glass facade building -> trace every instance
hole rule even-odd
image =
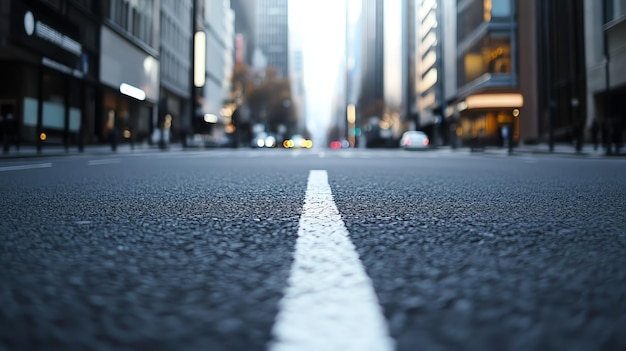
[[[456,69],[457,99],[455,103],[457,117],[455,133],[463,145],[504,145],[511,132],[515,142],[519,141],[520,122],[524,105],[524,98],[519,80],[520,69],[517,63],[517,59],[521,53],[519,49],[519,36],[522,32],[518,27],[519,16],[518,5],[529,6],[525,3],[520,5],[517,0],[457,0],[457,25],[456,29],[457,43]],[[535,57],[523,55],[525,60],[535,61]]]
[[[257,36],[255,41],[267,61],[267,66],[275,68],[280,77],[289,77],[289,39],[288,16],[289,9],[287,0],[257,0],[256,25],[256,30]]]

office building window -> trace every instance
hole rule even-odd
[[[491,16],[494,17],[510,17],[512,14],[512,6],[511,1],[513,0],[484,0],[486,1],[490,1],[491,3]]]
[[[463,86],[487,74],[492,75],[509,75],[512,73],[511,60],[511,41],[509,33],[500,33],[494,32],[486,35],[468,50],[459,60],[459,86]]]
[[[477,29],[481,24],[485,22],[485,8],[483,0],[474,0],[467,3],[467,5],[459,9],[457,27],[457,38],[458,42],[461,42]]]
[[[122,0],[110,0],[109,19],[123,30],[132,36],[153,47],[154,42],[153,27],[153,16],[154,0],[142,0],[138,1]]]

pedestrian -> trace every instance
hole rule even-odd
[[[112,151],[114,151],[115,152],[117,148],[117,132],[114,126],[109,130],[108,135],[108,137],[110,142]]]
[[[611,140],[614,145],[614,147],[616,155],[619,155],[622,144],[622,133],[623,133],[621,120],[619,118],[615,118],[613,122],[613,127]]]
[[[610,155],[612,154],[611,149],[612,144],[611,141],[611,128],[610,121],[609,119],[605,119],[602,123],[602,143],[606,150],[606,155]]]
[[[599,143],[599,126],[597,120],[594,120],[591,126],[591,134],[592,142],[594,147],[594,151],[597,151]]]
[[[3,132],[3,140],[4,144],[3,149],[4,153],[8,153],[10,149],[10,145],[14,142],[16,125],[15,117],[12,112],[13,111],[8,111],[4,117],[2,122],[3,126],[2,128]]]
[[[578,153],[582,152],[583,142],[583,128],[582,123],[578,122],[575,122],[573,128],[573,135],[575,142],[575,148]]]
[[[503,147],[508,148],[509,139],[508,136],[508,131],[509,133],[508,126],[506,126],[506,125],[501,127],[500,132],[501,137],[502,141],[502,145]]]

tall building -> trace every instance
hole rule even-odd
[[[561,0],[548,0],[538,3],[539,22],[537,27],[540,28],[539,45],[540,64],[538,73],[541,78],[539,82],[540,97],[539,102],[540,108],[538,116],[538,131],[540,139],[552,142],[570,142],[582,139],[587,114],[586,87],[586,75],[584,21],[585,14],[582,0],[565,1]]]
[[[291,41],[289,45],[290,51],[290,62],[289,66],[290,70],[289,79],[291,83],[291,102],[294,106],[295,118],[293,125],[287,126],[287,136],[295,134],[300,134],[307,131],[305,116],[305,107],[304,72],[304,62],[303,47],[301,38],[294,34],[292,39],[290,38]]]
[[[407,87],[409,83],[409,58],[409,37],[413,35],[410,31],[413,15],[411,11],[414,6],[409,6],[410,0],[388,0],[383,2],[383,74],[384,110],[379,122],[380,131],[378,136],[384,139],[385,146],[396,146],[403,132],[408,129],[410,117],[407,113],[409,101],[409,93]]]
[[[288,77],[290,72],[289,67],[289,55],[288,0],[256,0],[256,42],[257,48],[265,59],[265,64],[276,69],[277,73],[280,77]]]
[[[256,43],[256,0],[231,0],[231,6],[235,14],[235,31],[237,39],[236,40],[236,61],[240,61],[246,63],[249,67],[252,62],[252,57]]]
[[[100,113],[95,116],[95,128],[103,130],[103,136],[119,141],[127,140],[131,142],[137,142],[150,138],[153,127],[158,115],[159,87],[159,66],[160,34],[159,30],[160,8],[160,0],[133,1],[129,0],[114,0],[103,4],[104,18],[100,33],[99,79],[101,84],[99,101]]]
[[[194,0],[161,0],[160,31],[160,68],[161,106],[163,110],[159,112],[159,121],[157,128],[162,128],[168,133],[164,136],[173,141],[178,141],[183,132],[189,131],[191,124],[191,107],[190,103],[191,89],[191,74],[192,14]]]
[[[384,21],[384,0],[363,0],[361,8],[361,23],[362,28],[361,47],[361,57],[362,61],[360,78],[359,96],[356,108],[356,124],[362,131],[366,146],[379,146],[383,141],[380,136],[381,131],[380,120],[384,113]]]
[[[618,142],[624,140],[623,136],[626,123],[626,62],[626,3],[622,0],[604,0],[600,1],[584,0],[585,24],[584,28],[587,88],[585,101],[589,118],[587,122],[588,132],[593,131],[592,126],[595,121],[602,133],[598,137],[607,140],[614,139]]]
[[[435,145],[447,143],[448,135],[444,116],[444,112],[447,106],[444,94],[444,77],[448,74],[454,72],[455,67],[448,67],[452,72],[444,70],[444,46],[445,38],[454,38],[454,36],[443,36],[444,25],[443,18],[443,1],[421,0],[416,0],[416,17],[415,74],[416,107],[418,116],[418,128],[426,132]],[[453,44],[453,40],[448,40]]]
[[[335,125],[335,130],[332,140],[342,140],[349,141],[354,147],[362,132],[361,125],[362,118],[358,117],[361,111],[362,106],[359,105],[362,85],[362,78],[364,73],[363,66],[364,55],[363,54],[364,46],[363,35],[365,27],[364,24],[364,17],[362,9],[363,0],[346,0],[346,17],[345,60],[345,100],[341,107],[341,112],[337,111]]]
[[[193,128],[195,133],[202,136],[204,145],[220,146],[227,142],[231,115],[224,112],[224,105],[230,96],[230,82],[234,67],[234,45],[235,41],[234,24],[235,17],[229,0],[206,0],[198,3],[197,11],[200,16],[198,22],[199,31],[204,33],[204,52],[205,73],[201,83],[198,87],[197,98],[198,105],[193,117]]]
[[[537,19],[534,1],[500,0],[457,0],[456,54],[457,62],[456,96],[453,102],[455,107],[456,133],[462,144],[503,145],[511,134],[515,143],[527,137],[536,138],[537,112],[537,50],[536,37]]]

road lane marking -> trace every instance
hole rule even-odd
[[[121,160],[118,158],[115,158],[111,159],[107,159],[93,160],[89,160],[87,163],[88,166],[103,165],[109,164],[113,164],[120,163]]]
[[[304,207],[300,219],[293,264],[285,294],[279,305],[279,311],[272,331],[273,339],[268,346],[270,351],[298,350],[386,351],[394,349],[394,341],[389,335],[386,321],[371,282],[365,271],[334,201],[325,170],[312,170],[309,176]]]
[[[52,167],[52,163],[43,163],[39,164],[30,164],[26,165],[12,166],[0,167],[0,171],[11,171],[24,170],[31,169],[48,168]]]

